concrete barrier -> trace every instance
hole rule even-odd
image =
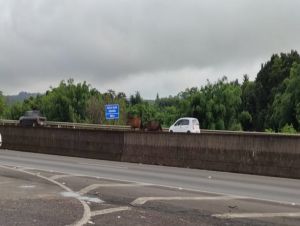
[[[300,178],[300,136],[273,135],[246,133],[239,134],[239,133],[232,134],[222,133],[203,133],[199,135],[177,134],[169,134],[165,133],[157,134],[149,134],[126,132],[124,142],[124,152],[122,156],[122,161],[135,162],[173,166],[194,168],[232,172],[285,177]]]
[[[53,128],[46,128],[39,127],[33,128],[29,128],[14,126],[0,126],[0,133],[2,133],[3,143],[2,149],[8,149],[32,152],[71,156],[78,157],[92,158],[116,161],[121,161],[122,152],[124,144],[124,137],[123,132],[116,131],[90,130],[84,130],[60,128],[61,129]]]
[[[300,178],[300,136],[256,133],[227,133],[217,132],[213,133],[191,134],[147,133],[142,132],[118,131],[109,131],[85,129],[30,128],[25,128],[14,126],[0,126],[0,133],[2,134],[3,144],[2,148],[9,149],[42,153],[91,158],[118,161],[135,162],[140,163],[193,168],[222,171],[295,178]]]

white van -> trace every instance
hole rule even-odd
[[[200,133],[200,127],[199,122],[197,118],[186,117],[178,119],[169,129],[169,132],[173,133]]]

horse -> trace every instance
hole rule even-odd
[[[143,128],[142,123],[142,121],[140,117],[128,117],[127,120],[127,126],[128,124],[131,128],[132,129],[136,130],[134,129],[138,128],[136,129],[141,129]]]
[[[145,131],[162,131],[162,129],[161,125],[159,121],[151,120],[152,121],[148,121],[145,125],[144,124],[142,129]]]

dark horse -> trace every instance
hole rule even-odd
[[[160,122],[154,120],[150,120],[152,121],[149,121],[145,124],[143,126],[143,130],[146,131],[162,131],[162,128]]]

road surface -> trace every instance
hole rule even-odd
[[[300,180],[259,176],[180,168],[116,162],[68,157],[21,152],[6,150],[0,150],[0,186],[1,190],[0,199],[0,225],[134,225],[300,225]]]

